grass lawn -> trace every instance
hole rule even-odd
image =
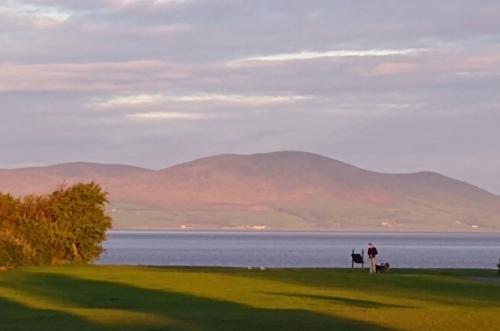
[[[66,266],[31,268],[0,272],[0,331],[19,330],[218,330],[394,330],[500,330],[500,279],[494,270],[395,270],[388,274],[369,275],[366,270],[318,269],[278,269],[265,271],[227,268],[175,268],[88,266]]]

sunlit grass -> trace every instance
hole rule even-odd
[[[0,330],[32,330],[34,326],[42,330],[66,330],[69,325],[74,330],[309,330],[489,330],[500,329],[500,284],[494,271],[453,271],[399,270],[386,274],[369,275],[366,271],[329,269],[255,270],[220,268],[178,268],[70,266],[58,267],[30,268],[0,273]]]

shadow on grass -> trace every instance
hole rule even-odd
[[[53,310],[43,309],[32,309],[16,303],[11,302],[0,297],[0,330],[4,331],[17,330],[15,331],[34,330],[67,331],[68,329],[75,330],[86,330],[91,331],[110,330],[89,322],[82,318]]]
[[[280,309],[262,309],[231,302],[166,291],[144,289],[118,283],[79,279],[50,273],[19,274],[19,279],[12,279],[5,285],[12,289],[26,293],[30,296],[43,298],[68,308],[59,310],[35,309],[13,303],[0,297],[0,309],[9,311],[8,315],[0,314],[1,331],[16,330],[65,330],[69,328],[73,331],[82,330],[104,330],[108,331],[121,330],[272,330],[390,330],[373,324],[332,316],[328,316],[302,310]],[[146,320],[135,320],[127,315],[146,315],[160,321],[164,320],[166,324],[150,323]],[[102,321],[98,321],[76,315],[80,311],[100,313]],[[113,318],[116,311],[124,315],[119,318]],[[106,323],[107,313],[114,323]]]
[[[258,278],[283,282],[296,285],[320,288],[343,289],[347,288],[357,291],[400,297],[421,299],[454,305],[470,306],[477,305],[484,307],[500,307],[500,293],[496,284],[475,281],[469,274],[490,275],[490,271],[479,271],[464,273],[460,270],[456,271],[450,270],[423,271],[403,270],[388,274],[377,274],[371,275],[364,272],[347,270],[327,269],[322,270],[300,269],[278,269],[265,272],[252,274],[252,278]]]
[[[382,303],[375,301],[352,299],[343,297],[320,295],[315,295],[296,293],[290,293],[268,292],[263,292],[263,294],[275,295],[280,296],[290,297],[311,299],[322,300],[345,306],[350,306],[358,308],[369,308],[373,309],[384,308],[415,308],[410,306],[388,304]]]

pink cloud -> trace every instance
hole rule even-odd
[[[353,72],[358,75],[371,77],[403,75],[408,74],[420,74],[418,73],[431,74],[462,73],[466,72],[472,74],[476,73],[481,74],[487,72],[496,72],[500,71],[500,52],[494,52],[487,54],[468,54],[449,52],[432,52],[412,59],[412,62],[406,61],[395,61],[376,63],[365,63],[354,67]]]
[[[126,62],[98,63],[83,64],[73,63],[29,64],[7,63],[0,63],[0,92],[17,92],[22,91],[43,92],[47,91],[58,92],[79,92],[129,90],[144,87],[154,87],[160,84],[164,86],[171,82],[189,77],[192,73],[188,68],[160,61],[130,61]]]
[[[482,70],[485,69],[489,69],[500,66],[500,53],[496,54],[492,54],[479,56],[476,56],[466,59],[464,65],[470,68]]]
[[[380,76],[397,75],[406,74],[415,72],[419,69],[419,65],[415,63],[407,62],[385,62],[387,63],[382,63],[375,66],[371,71],[370,75],[376,76]]]

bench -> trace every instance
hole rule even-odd
[[[361,254],[357,253],[356,254],[353,248],[351,256],[352,260],[352,268],[354,268],[355,264],[361,264],[361,267],[364,268],[364,250],[361,250]]]

